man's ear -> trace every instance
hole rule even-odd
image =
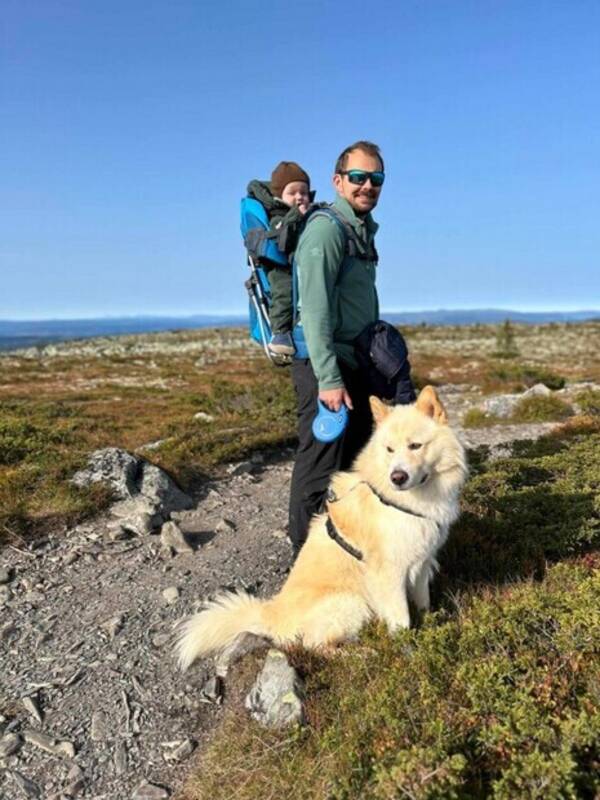
[[[416,402],[416,406],[420,411],[433,419],[440,424],[444,425],[448,424],[448,420],[446,411],[437,394],[436,390],[432,386],[428,385],[421,390]]]
[[[369,401],[374,420],[377,426],[387,417],[387,415],[391,412],[392,408],[384,403],[378,398],[374,396],[370,396]]]
[[[338,173],[335,173],[332,179],[332,182],[335,189],[338,194],[341,194],[341,191],[343,176]]]

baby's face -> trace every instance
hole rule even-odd
[[[281,199],[289,206],[297,206],[303,214],[306,212],[310,203],[309,188],[307,183],[302,181],[294,181],[287,184],[282,191]]]

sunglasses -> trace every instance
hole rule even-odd
[[[383,185],[385,178],[385,173],[382,171],[376,171],[372,172],[357,169],[342,171],[338,174],[347,175],[350,183],[358,185],[362,185],[369,179],[373,187],[380,187]]]

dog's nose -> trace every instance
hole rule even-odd
[[[391,480],[394,484],[398,486],[402,486],[409,478],[408,473],[403,470],[394,470],[391,474]]]

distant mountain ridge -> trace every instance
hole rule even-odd
[[[137,334],[209,327],[228,327],[243,326],[247,324],[247,315],[221,315],[214,314],[179,317],[161,316],[146,316],[59,320],[0,320],[0,350],[9,350],[75,339],[130,334]],[[409,312],[384,311],[382,317],[396,324],[414,325],[424,324],[443,325],[496,324],[508,319],[517,323],[538,324],[553,322],[580,322],[600,319],[600,310],[584,310],[568,312],[519,312],[506,309],[474,309],[456,310],[441,309]]]

